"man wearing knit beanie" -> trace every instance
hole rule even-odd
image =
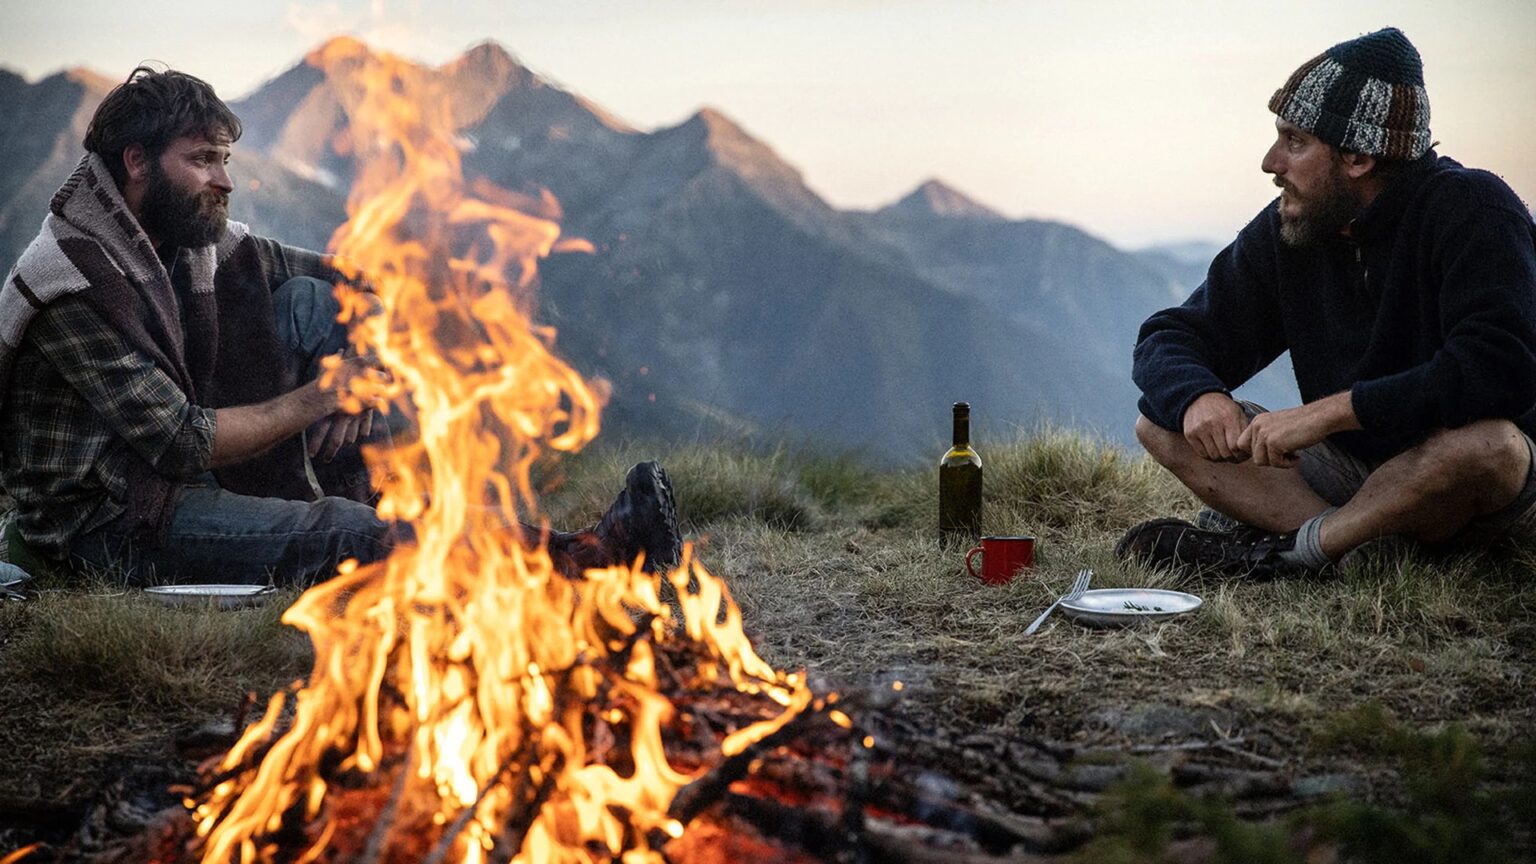
[[[1362,544],[1384,537],[1404,537],[1436,547],[1466,547],[1508,535],[1536,538],[1536,231],[1529,210],[1498,177],[1440,156],[1432,149],[1429,106],[1420,54],[1401,31],[1389,27],[1334,46],[1298,68],[1270,100],[1277,136],[1260,164],[1282,191],[1213,261],[1206,280],[1183,305],[1157,312],[1141,327],[1132,374],[1143,393],[1136,435],[1147,451],[1208,505],[1198,525],[1162,518],[1133,527],[1116,547],[1119,556],[1156,565],[1256,576],[1322,571]],[[1304,405],[1274,412],[1232,398],[1231,392],[1289,349]]]

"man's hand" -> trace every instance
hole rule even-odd
[[[371,433],[375,415],[374,410],[370,408],[357,415],[338,412],[323,418],[310,426],[306,433],[308,452],[311,458],[322,456],[325,462],[331,462],[343,447],[365,438]]]
[[[324,364],[321,380],[321,389],[329,398],[335,411],[309,426],[306,437],[310,457],[323,456],[324,462],[331,462],[342,448],[368,436],[371,432],[375,414],[373,406],[365,407],[358,413],[347,413],[345,404],[358,388],[366,392],[388,378],[375,358],[358,355],[350,350]]]
[[[265,451],[279,442],[323,421],[342,419],[358,423],[358,428],[326,429],[311,439],[311,445],[355,440],[359,432],[366,434],[362,413],[380,401],[387,375],[371,360],[359,357],[339,358],[326,362],[320,380],[312,380],[291,391],[262,403],[216,409],[215,430],[210,466],[215,468],[242,462]],[[348,406],[356,413],[347,413]]]
[[[378,407],[376,403],[382,402],[390,376],[376,358],[357,354],[350,351],[321,358],[320,372],[315,382],[324,398],[328,401],[330,411],[340,410],[358,414],[367,406]]]
[[[1187,408],[1184,417],[1184,436],[1196,453],[1206,460],[1235,463],[1248,459],[1248,449],[1239,445],[1247,418],[1242,408],[1227,393],[1211,392],[1200,396]]]
[[[1350,391],[1345,391],[1296,408],[1264,413],[1255,417],[1239,439],[1238,446],[1251,454],[1256,465],[1291,468],[1299,463],[1297,452],[1321,441],[1335,432],[1361,428],[1353,410]]]

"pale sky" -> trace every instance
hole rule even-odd
[[[1299,64],[1335,43],[1390,24],[1404,30],[1424,56],[1434,135],[1442,153],[1502,175],[1528,203],[1536,200],[1536,11],[1530,0],[1216,2],[1212,0],[1029,2],[998,0],[694,0],[518,2],[511,0],[269,0],[133,2],[118,0],[0,0],[0,64],[33,80],[66,67],[85,64],[116,79],[144,59],[159,60],[209,80],[226,99],[238,98],[300,60],[304,52],[328,36],[347,33],[407,56],[439,64],[487,37],[499,41],[534,71],[589,98],[642,130],[678,123],[705,104],[723,110],[801,171],[811,187],[839,208],[881,207],[936,176],[1008,216],[1065,220],[1124,247],[1189,239],[1228,240],[1276,191],[1257,166],[1274,133],[1266,100]]]

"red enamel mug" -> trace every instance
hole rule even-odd
[[[1033,567],[1035,538],[1031,536],[986,536],[981,539],[981,545],[970,550],[965,557],[967,569],[972,576],[990,584],[1005,584],[1011,582],[1019,570],[1027,570]],[[979,574],[973,566],[973,559],[977,554],[982,554],[982,568]]]

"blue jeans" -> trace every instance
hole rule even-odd
[[[331,495],[312,502],[241,495],[219,488],[209,474],[204,484],[185,487],[178,498],[162,543],[153,544],[136,535],[112,531],[112,523],[75,540],[71,546],[74,565],[123,574],[131,584],[216,583],[303,585],[331,576],[339,562],[351,557],[365,563],[385,558],[392,544],[392,527],[378,518],[371,505]]]
[[[292,381],[309,382],[319,376],[321,359],[344,350],[348,344],[346,328],[336,322],[341,310],[332,286],[325,281],[309,277],[296,277],[285,282],[273,294],[277,336],[286,353],[284,359]],[[315,458],[312,466],[321,490],[327,493],[363,500],[370,496],[368,473],[359,447],[351,446],[342,449],[333,459]],[[380,416],[367,443],[388,443],[388,419]]]
[[[403,530],[379,519],[371,505],[335,495],[304,501],[236,494],[220,488],[210,473],[182,489],[164,534],[158,544],[120,528],[114,522],[74,539],[70,547],[74,565],[121,573],[133,584],[175,583],[306,584],[333,574],[338,561],[353,557],[364,564],[384,557]],[[346,347],[346,331],[336,320],[340,308],[329,283],[301,276],[284,283],[273,295],[278,336],[300,381],[314,379],[321,358]],[[347,449],[329,464],[316,459],[315,471],[324,489],[355,487],[358,482],[366,483],[366,470],[355,447]],[[382,432],[386,424],[376,422],[374,430]]]

